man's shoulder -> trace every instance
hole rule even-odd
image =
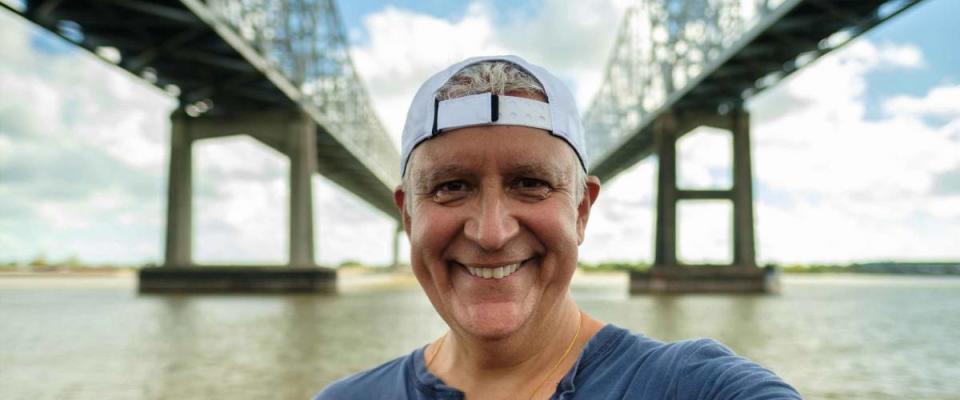
[[[610,325],[605,330],[606,339],[600,342],[601,347],[592,351],[597,362],[590,364],[605,365],[617,365],[619,369],[628,366],[643,367],[648,371],[653,370],[665,373],[680,366],[696,355],[705,356],[710,356],[728,349],[720,343],[711,339],[696,339],[673,342],[664,342],[639,334],[633,333],[626,329]],[[704,353],[702,349],[709,349],[714,351]]]
[[[696,339],[673,342],[663,342],[619,328],[615,340],[608,340],[606,346],[596,353],[595,359],[585,365],[584,378],[591,383],[601,383],[607,386],[616,381],[622,385],[618,391],[626,398],[651,398],[666,397],[684,399],[714,398],[725,399],[739,398],[734,393],[748,393],[756,395],[756,399],[777,398],[799,398],[794,389],[785,383],[773,372],[746,358],[738,355],[724,344],[712,339]],[[599,390],[600,386],[588,385]]]
[[[606,359],[600,364],[612,363],[617,364],[624,363],[647,367],[656,366],[656,370],[662,371],[694,369],[707,365],[717,364],[729,367],[735,364],[755,364],[751,361],[738,355],[728,347],[717,340],[706,338],[684,340],[672,342],[665,342],[653,339],[640,334],[630,333],[627,329],[615,328],[619,331],[617,340],[608,344],[600,356]]]
[[[409,381],[406,376],[410,367],[408,364],[416,352],[397,358],[373,368],[340,379],[325,387],[313,400],[350,399],[375,398],[381,399],[402,398],[406,390],[406,385]]]

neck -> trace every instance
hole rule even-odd
[[[428,348],[428,354],[438,354],[430,369],[447,384],[468,393],[494,388],[525,391],[533,389],[531,382],[536,382],[559,373],[561,377],[576,360],[582,347],[596,331],[599,323],[584,315],[582,321],[579,309],[568,295],[558,306],[544,314],[548,317],[527,324],[519,331],[507,337],[492,339],[472,337],[453,330],[448,335],[443,346],[439,346],[436,342]],[[561,361],[561,367],[551,373],[551,368]],[[564,353],[573,344],[570,353],[563,357]],[[481,396],[485,398],[493,398],[497,396]],[[578,329],[582,330],[577,336]]]

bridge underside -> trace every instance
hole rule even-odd
[[[212,27],[177,0],[144,1],[80,0],[30,0],[20,15],[136,76],[144,79],[179,99],[181,109],[200,109],[197,118],[221,121],[244,119],[265,112],[296,112],[300,107],[268,77],[269,67],[247,59]],[[322,125],[316,124],[316,171],[394,219],[400,219],[392,201],[392,187],[388,187]],[[286,155],[285,145],[275,140],[276,135],[255,135],[241,125],[233,124],[230,128],[220,131],[217,136],[248,134]],[[112,55],[108,48],[116,49],[120,56]]]
[[[659,161],[655,261],[651,271],[631,274],[631,293],[722,292],[776,292],[779,287],[776,271],[758,269],[755,257],[749,131],[749,116],[743,109],[744,100],[772,86],[787,76],[866,31],[907,9],[920,0],[891,1],[887,0],[853,1],[805,0],[788,0],[746,33],[704,69],[705,73],[667,96],[663,106],[643,118],[637,129],[590,167],[590,173],[606,181],[654,153]],[[703,265],[692,268],[677,261],[676,205],[679,201],[728,200],[733,203],[734,259],[728,266]],[[676,187],[675,141],[681,136],[700,126],[710,126],[730,131],[734,138],[734,184],[729,190],[683,190]],[[880,10],[887,5],[892,11]]]
[[[708,72],[670,95],[663,106],[645,117],[637,129],[623,141],[591,166],[590,173],[607,181],[655,152],[653,122],[662,114],[713,114],[730,111],[746,99],[768,88],[837,47],[824,46],[826,40],[837,32],[850,32],[843,44],[910,7],[919,0],[900,1],[899,7],[895,12],[880,14],[880,8],[890,0],[841,1],[821,0],[801,0],[793,7],[783,8],[781,16],[771,16],[748,32],[713,63],[704,68]],[[798,60],[799,55],[808,56]]]
[[[289,268],[261,274],[261,288],[272,290],[286,286],[295,291],[309,287],[325,290],[334,275],[316,267],[313,250],[312,174],[317,172],[399,222],[399,215],[393,203],[392,186],[368,167],[369,160],[364,160],[340,141],[358,132],[331,132],[320,122],[323,117],[295,83],[281,72],[287,64],[279,65],[258,52],[248,40],[248,33],[238,32],[210,10],[211,3],[192,0],[122,1],[107,0],[28,0],[21,11],[5,3],[0,5],[178,98],[180,104],[171,117],[171,144],[166,245],[164,266],[168,273],[158,274],[148,271],[141,276],[141,290],[150,291],[162,287],[172,291],[178,281],[183,288],[190,288],[209,278],[212,286],[256,290],[257,286],[249,286],[250,275],[263,269],[250,269],[238,272],[219,267],[214,275],[195,275],[185,268],[197,266],[192,261],[192,146],[194,141],[231,135],[247,134],[290,158]],[[306,68],[330,68],[336,85],[349,86],[349,82],[336,81],[341,70],[325,64]],[[310,9],[315,13],[330,13],[336,10]],[[303,22],[306,16],[297,14],[292,20]],[[288,42],[276,42],[273,46],[293,46]],[[317,269],[317,273],[304,273],[303,268]],[[287,60],[296,63],[304,60]]]

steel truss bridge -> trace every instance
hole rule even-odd
[[[755,264],[752,174],[749,137],[750,117],[743,107],[745,100],[773,86],[787,76],[919,2],[914,0],[641,0],[626,12],[609,59],[601,88],[584,116],[591,173],[606,181],[650,155],[658,156],[658,169],[654,267],[651,272],[631,274],[631,290],[642,292],[734,291],[765,292],[778,290],[776,279]],[[677,258],[676,204],[683,200],[730,200],[733,204],[733,264],[722,268],[686,268]],[[733,185],[727,190],[686,190],[676,187],[676,140],[700,125],[729,130],[733,136]]]
[[[290,266],[314,266],[310,175],[320,173],[398,221],[391,190],[399,183],[399,155],[378,119],[352,61],[334,0],[25,0],[20,8],[1,1],[2,6],[179,98],[179,107],[171,116],[171,153],[165,266],[191,267],[192,142],[226,135],[247,134],[290,157]],[[656,154],[659,161],[655,277],[637,277],[638,285],[666,285],[655,279],[683,269],[676,257],[676,203],[681,200],[724,199],[734,202],[734,259],[728,275],[756,275],[749,138],[749,116],[743,108],[744,101],[873,27],[908,9],[921,0],[637,0],[624,16],[606,68],[603,84],[585,115],[591,173],[606,181],[648,156]],[[719,127],[733,132],[734,184],[729,190],[683,190],[676,187],[675,139],[699,126]]]

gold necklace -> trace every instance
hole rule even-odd
[[[532,400],[537,392],[562,363],[570,353],[580,335],[583,317],[582,311],[578,310],[579,318],[577,329],[574,338],[568,345],[562,356],[554,365],[539,384],[534,389],[528,398]],[[447,336],[448,332],[441,337],[436,350],[427,362],[425,368],[429,370],[429,368],[440,352]]]
[[[436,358],[440,351],[449,332],[447,332],[442,336],[436,350],[432,356],[430,358],[427,363],[425,368],[428,370],[431,365]]]

